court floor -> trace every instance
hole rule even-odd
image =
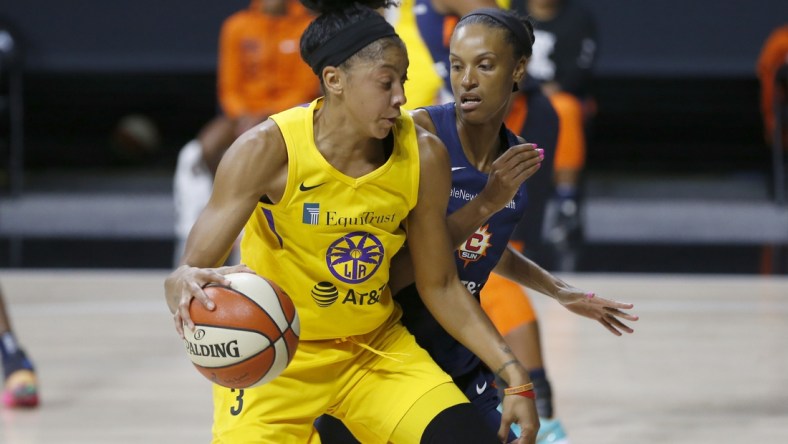
[[[573,315],[544,296],[533,294],[541,324],[545,356],[555,392],[557,412],[565,425],[572,444],[627,444],[674,443],[713,444],[788,443],[788,278],[727,276],[568,274],[562,277],[575,285],[613,299],[632,302],[641,318],[632,336],[615,337],[594,322]],[[209,443],[211,418],[210,386],[189,363],[163,299],[164,271],[20,271],[0,269],[0,279],[16,331],[38,366],[42,387],[42,406],[34,411],[11,411],[0,407],[0,444],[73,443],[129,444],[148,443]]]

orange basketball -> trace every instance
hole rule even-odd
[[[215,301],[215,310],[209,311],[200,303],[193,300],[190,306],[190,314],[195,326],[194,332],[184,327],[186,351],[193,364],[206,378],[219,385],[235,389],[255,387],[271,380],[282,373],[294,356],[299,341],[300,325],[294,304],[287,294],[273,282],[252,273],[235,273],[224,276],[231,282],[230,287],[210,284],[204,291]]]

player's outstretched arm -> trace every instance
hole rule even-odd
[[[614,335],[621,336],[622,332],[633,333],[633,329],[621,320],[636,321],[640,318],[626,311],[633,308],[633,304],[615,301],[600,297],[594,293],[579,289],[567,283],[545,270],[537,264],[509,246],[502,256],[494,271],[502,276],[554,298],[570,311],[574,313],[597,321]]]
[[[190,232],[181,266],[171,273],[165,282],[165,299],[173,315],[177,331],[182,335],[184,322],[188,328],[193,328],[188,309],[192,298],[196,298],[209,309],[213,309],[213,304],[201,288],[210,283],[228,284],[223,276],[229,273],[250,270],[244,266],[218,267],[223,263],[236,239],[262,196],[267,196],[274,202],[281,198],[286,180],[287,162],[286,149],[281,134],[275,124],[269,120],[241,136],[224,155],[217,171],[211,198]]]
[[[408,244],[411,252],[417,287],[426,306],[445,330],[475,354],[511,386],[520,386],[530,382],[526,372],[476,301],[459,280],[451,253],[451,245],[446,227],[446,213],[450,184],[450,174],[446,150],[435,136],[419,131],[421,165],[418,203],[408,218]],[[503,423],[499,435],[507,431],[512,422],[518,422],[523,429],[522,443],[533,443],[539,426],[538,419],[533,400],[519,395],[511,395],[504,399]]]

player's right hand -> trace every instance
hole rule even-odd
[[[497,210],[504,208],[514,197],[517,191],[524,181],[533,175],[539,168],[544,157],[543,150],[538,148],[536,144],[525,143],[511,147],[493,162],[489,174],[487,183],[480,194],[491,206]]]
[[[512,423],[517,423],[521,429],[520,437],[513,442],[520,444],[535,444],[537,435],[540,425],[534,399],[517,394],[503,396],[502,405],[501,425],[498,432],[498,436],[502,443],[506,443]],[[508,383],[510,387],[517,387],[531,382],[524,367],[518,363],[516,365],[503,366],[496,374]]]
[[[230,282],[223,276],[228,274],[239,272],[255,272],[242,263],[238,265],[210,268],[201,268],[182,265],[171,273],[165,281],[165,298],[170,310],[174,315],[174,319],[176,330],[181,338],[184,338],[183,328],[185,324],[190,330],[194,330],[195,326],[189,314],[189,307],[193,298],[198,300],[209,310],[213,310],[215,306],[213,301],[202,291],[205,286],[212,283],[229,286]]]
[[[521,428],[521,432],[520,437],[512,442],[519,444],[535,444],[538,431],[540,426],[539,419],[534,400],[529,398],[518,395],[505,395],[502,404],[503,409],[502,418],[502,423],[498,433],[499,438],[502,443],[506,443],[512,423],[516,422]]]

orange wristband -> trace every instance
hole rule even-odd
[[[519,394],[523,396],[529,397],[533,397],[533,384],[529,382],[529,383],[523,385],[505,388],[503,393],[506,395],[512,395]],[[531,396],[524,394],[530,392]]]
[[[531,399],[535,399],[535,392],[532,390],[527,390],[529,391],[525,391],[516,393],[516,395],[522,396]]]

